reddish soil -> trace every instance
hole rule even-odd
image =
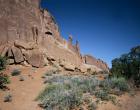
[[[26,81],[19,81],[19,76],[10,76],[11,83],[7,86],[11,89],[8,91],[0,91],[0,110],[41,110],[41,108],[39,108],[36,101],[34,101],[36,97],[37,97],[39,93],[43,88],[43,80],[41,78],[45,72],[49,68],[36,69],[36,70],[30,67],[22,68],[24,67],[19,67],[22,72],[22,76],[24,76],[25,80]],[[12,102],[3,102],[4,96],[8,93],[12,94]],[[8,73],[6,74],[11,73],[12,69],[16,67],[10,67],[4,72]]]
[[[123,95],[122,96],[117,98],[117,99],[119,102],[120,103],[115,105],[110,102],[108,102],[105,104],[103,104],[99,105],[98,109],[96,110],[140,110],[140,93],[138,90],[135,94],[135,96],[131,96],[131,95],[127,93]]]
[[[12,66],[11,66],[7,68],[5,72],[6,74],[10,74],[13,69],[16,68],[20,68],[21,72],[21,75],[24,76],[25,81],[19,81],[19,76],[10,76],[11,83],[7,86],[11,89],[7,91],[0,91],[0,110],[43,110],[38,106],[38,102],[35,101],[35,99],[38,95],[40,91],[44,88],[44,86],[42,78],[41,78],[46,71],[50,69],[50,67],[46,67],[38,69],[35,69],[31,67]],[[117,100],[119,100],[119,104],[115,105],[110,102],[106,102],[106,104],[99,104],[97,110],[140,110],[140,92],[136,92],[135,96],[131,96],[127,93],[118,98]],[[3,102],[4,98],[4,97],[7,93],[11,93],[13,97],[12,100],[12,102]]]

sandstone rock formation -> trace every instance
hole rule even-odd
[[[73,45],[73,39],[71,35],[69,36],[69,40],[67,41],[61,37],[59,30],[59,28],[52,15],[46,10],[40,8],[40,0],[0,0],[0,55],[8,57],[8,61],[10,65],[15,63],[22,64],[29,64],[35,67],[42,67],[47,64],[53,64],[54,62],[61,66],[63,65],[63,66],[66,70],[70,70],[74,71],[75,68],[77,68],[83,72],[86,72],[89,67],[93,68],[92,64],[96,67],[97,71],[104,70],[108,70],[107,64],[100,60],[96,60],[96,59],[90,56],[84,56],[83,58],[80,52],[80,47],[78,42],[77,40],[75,45]],[[64,62],[66,63],[64,64],[60,63],[60,60]]]
[[[90,55],[87,55],[83,56],[84,63],[87,64],[94,65],[103,70],[108,71],[109,69],[106,63],[100,59],[97,59]]]

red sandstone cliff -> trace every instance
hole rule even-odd
[[[40,9],[39,4],[40,4],[40,0],[0,0],[0,55],[8,57],[8,61],[10,65],[15,63],[22,64],[29,64],[36,67],[42,67],[47,63],[51,60],[50,59],[56,62],[66,62],[75,67],[79,68],[84,64],[89,65],[93,65],[102,70],[108,70],[107,64],[100,60],[97,60],[91,56],[86,55],[82,59],[82,55],[80,53],[80,49],[78,41],[77,41],[75,45],[73,45],[72,40],[73,40],[71,35],[68,41],[67,41],[61,37],[59,30],[59,28],[52,15],[46,10]]]

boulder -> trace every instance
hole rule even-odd
[[[83,73],[87,72],[87,68],[83,65],[82,65],[79,67],[81,72]]]
[[[15,64],[14,59],[8,59],[7,62],[9,65],[14,64],[14,62]]]
[[[62,68],[63,66],[64,68],[65,62],[64,60],[60,60],[59,58],[59,64]]]
[[[32,51],[28,51],[25,55],[25,57],[28,63],[32,65],[34,67],[43,67],[45,64],[44,57],[42,53],[38,50],[30,50]]]
[[[75,70],[75,66],[71,64],[67,63],[65,63],[64,68],[65,70],[70,71],[74,71]]]
[[[54,57],[52,56],[47,56],[47,59],[50,61],[56,61]]]
[[[15,62],[16,63],[20,63],[24,61],[24,58],[22,53],[20,49],[16,47],[12,47],[12,52],[14,56]]]

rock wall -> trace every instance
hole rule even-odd
[[[80,52],[80,47],[78,42],[77,40],[75,45],[73,45],[72,39],[73,41],[72,36],[70,36],[68,41],[67,41],[61,37],[57,23],[56,24],[54,17],[47,11],[49,10],[44,10],[39,7],[40,3],[40,0],[0,0],[0,55],[8,57],[8,60],[9,64],[29,64],[36,67],[42,67],[48,62],[48,58],[50,58],[58,62],[61,61],[70,63],[67,65],[73,65],[76,67],[80,67],[84,63],[98,66],[98,67],[102,69],[106,69],[107,65],[103,62],[99,60],[97,62],[92,58],[86,56],[86,57],[82,58],[82,56]],[[84,58],[84,62],[83,61]]]
[[[39,0],[4,0],[0,0],[0,45],[11,42],[14,42],[14,40],[18,40],[18,39],[26,42],[30,42],[33,41],[38,42],[39,37],[41,32],[41,24],[40,15],[40,11],[38,7],[39,7]]]
[[[42,66],[45,62],[43,62],[43,58],[46,54],[47,53],[48,56],[53,56],[55,59],[60,60],[64,60],[71,63],[72,64],[76,65],[80,65],[82,61],[82,60],[77,54],[76,50],[72,51],[68,46],[68,45],[67,41],[62,38],[60,34],[58,26],[53,17],[47,10],[43,10],[39,8],[40,0],[0,0],[0,51],[1,55],[9,57],[10,64],[11,63],[22,63],[25,61],[34,66],[38,67]],[[40,64],[34,64],[39,62],[38,61],[42,60]],[[11,55],[7,54],[11,51]],[[45,51],[46,53],[44,53],[44,49]],[[39,59],[37,57],[38,55]],[[32,60],[35,59],[34,61]]]
[[[85,64],[94,65],[98,67],[99,68],[100,68],[105,71],[108,71],[109,69],[106,63],[100,59],[97,59],[90,55],[85,55],[83,58],[83,60]]]

